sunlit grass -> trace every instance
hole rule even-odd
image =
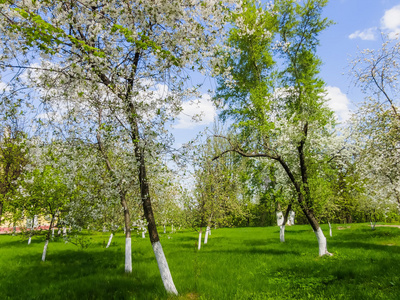
[[[307,225],[287,227],[285,243],[279,243],[279,227],[221,229],[213,230],[208,244],[197,250],[197,233],[188,231],[161,235],[161,241],[168,260],[175,284],[180,294],[179,299],[386,299],[400,299],[400,228],[377,227],[374,231],[366,224],[333,225],[333,237],[328,237],[328,251],[335,253],[333,257],[318,257],[317,238]],[[167,299],[149,240],[134,234],[132,239],[133,259],[133,274],[124,274],[124,237],[122,232],[116,235],[109,249],[104,248],[109,238],[106,232],[86,236],[93,239],[88,249],[83,250],[59,238],[50,243],[46,262],[40,262],[44,241],[44,236],[35,236],[30,246],[18,236],[0,235],[0,299]],[[328,236],[328,227],[324,225],[323,230]]]

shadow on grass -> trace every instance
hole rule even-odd
[[[160,278],[152,271],[148,272],[137,264],[142,263],[148,265],[149,258],[141,258],[140,262],[133,261],[133,272],[129,274],[124,273],[123,258],[119,252],[107,250],[94,252],[68,250],[60,251],[53,255],[49,253],[47,262],[41,262],[37,254],[19,256],[26,264],[7,271],[6,275],[0,283],[1,299],[122,299],[162,299],[167,297]]]

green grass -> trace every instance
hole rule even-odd
[[[196,247],[197,237],[196,232],[180,232],[173,234],[161,234],[161,242],[168,260],[175,284],[180,294],[179,299],[377,299],[400,299],[400,228],[378,227],[372,231],[367,224],[333,225],[333,237],[328,237],[328,251],[335,253],[333,257],[318,257],[317,239],[308,225],[286,227],[286,243],[279,243],[279,227],[222,229],[213,230],[208,244],[198,251]],[[20,236],[0,235],[0,299],[176,299],[166,295],[149,240],[135,234],[132,239],[133,259],[133,274],[124,274],[124,235],[118,232],[109,249],[104,248],[109,235],[100,233],[88,236],[93,239],[89,248],[83,250],[70,243],[66,244],[60,239],[50,242],[46,262],[41,262],[41,255],[44,243],[44,236],[34,236],[30,246]],[[328,228],[324,224],[322,228],[327,236]]]

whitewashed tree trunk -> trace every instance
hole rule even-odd
[[[329,229],[330,237],[332,237],[332,228],[330,222],[328,222],[329,226]]]
[[[30,234],[28,241],[28,245],[32,244],[31,243],[31,236]]]
[[[52,238],[54,238],[54,228],[52,228]]]
[[[107,249],[110,245],[113,237],[113,233],[111,233],[106,247]]]
[[[210,231],[210,227],[208,226],[207,226],[204,240],[204,244],[207,244],[208,240],[208,236]]]
[[[282,225],[284,221],[284,217],[282,211],[277,211],[276,213],[277,221],[277,225],[280,226]]]
[[[371,221],[370,223],[371,225],[371,229],[375,229],[376,223],[376,221],[374,222]]]
[[[63,236],[66,237],[67,235],[67,231],[66,227],[63,227]]]
[[[165,288],[167,292],[171,294],[178,295],[178,293],[174,284],[168,265],[167,261],[165,256],[160,242],[158,242],[160,241],[152,243],[153,250],[157,261],[157,262],[160,272],[161,277]]]
[[[319,247],[319,256],[328,255],[332,256],[330,255],[333,255],[327,251],[327,244],[326,239],[320,227],[319,227],[317,231],[315,231],[316,236],[318,241]]]
[[[132,264],[131,247],[131,238],[129,237],[130,238],[126,238],[125,247],[125,272],[127,273],[131,273],[132,271]]]
[[[103,226],[103,232],[106,232],[106,226]]]
[[[288,222],[292,227],[295,223],[295,212],[292,210],[290,210],[289,214],[289,218]]]
[[[201,248],[201,241],[202,235],[202,231],[201,229],[199,233],[198,246],[198,250],[202,249]]]
[[[280,227],[280,242],[285,242],[285,226],[283,223]]]
[[[62,234],[61,233],[61,229],[59,227],[58,231],[58,235]]]
[[[145,231],[143,229],[142,234],[142,238],[145,238]]]
[[[46,255],[48,246],[49,240],[46,240],[45,243],[42,255],[42,261],[44,262],[46,258]]]
[[[166,233],[166,227],[167,226],[163,225],[163,231],[165,235]]]

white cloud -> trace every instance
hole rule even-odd
[[[343,122],[347,121],[350,117],[350,112],[349,108],[350,102],[348,98],[347,99],[347,95],[341,92],[340,88],[331,86],[327,86],[326,88],[327,94],[326,98],[328,99],[327,105],[334,111],[339,121]]]
[[[395,38],[396,34],[400,34],[400,5],[397,5],[390,9],[385,11],[384,15],[381,19],[381,22],[382,28],[388,32],[390,38]]]
[[[377,29],[376,27],[371,27],[373,28],[369,28],[362,31],[358,30],[351,34],[349,36],[350,39],[354,39],[359,38],[363,40],[374,40],[376,39],[376,35]]]
[[[177,129],[191,129],[199,125],[207,125],[213,122],[216,115],[216,110],[211,100],[211,98],[208,94],[204,94],[201,98],[194,101],[190,101],[183,103],[182,108],[182,112],[177,116],[178,122],[176,125],[172,126]]]

